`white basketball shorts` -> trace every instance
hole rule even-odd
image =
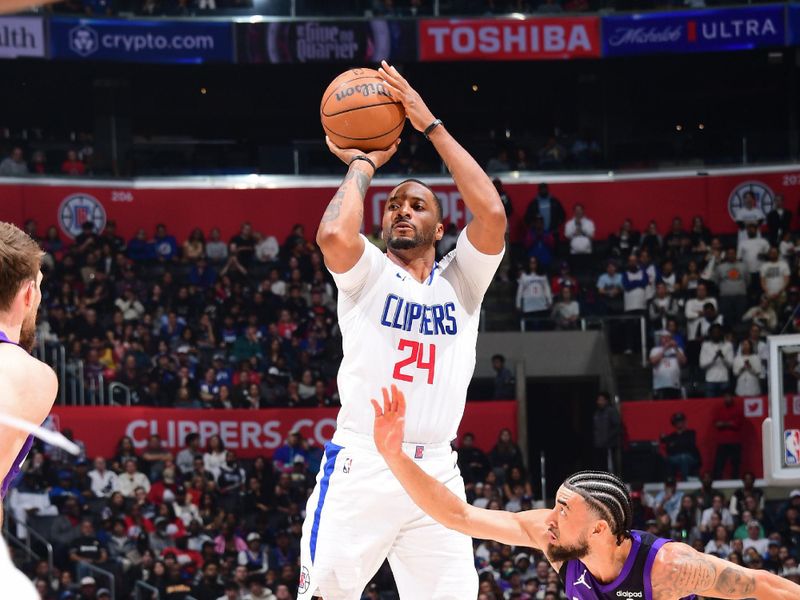
[[[416,506],[393,475],[376,449],[372,438],[346,431],[337,431],[326,449],[314,491],[308,500],[301,545],[301,572],[297,600],[309,600],[316,595],[328,600],[359,600],[366,585],[387,556],[402,600],[470,600],[477,597],[478,585],[471,538],[440,525]],[[404,450],[423,470],[443,483],[460,498],[465,499],[464,484],[457,466],[457,457],[448,444],[424,445],[404,444]]]

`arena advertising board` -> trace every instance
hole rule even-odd
[[[0,59],[6,59],[24,57],[44,58],[46,54],[46,45],[43,19],[38,17],[0,17]]]
[[[121,61],[130,62],[198,64],[208,62],[233,62],[232,24],[224,22],[152,20],[148,21],[52,18],[50,22],[51,57],[56,59]]]
[[[195,432],[201,435],[201,445],[205,445],[211,435],[220,435],[226,447],[236,452],[240,458],[253,458],[259,456],[271,456],[275,449],[282,445],[291,431],[299,430],[304,437],[320,447],[330,440],[336,428],[337,409],[331,408],[245,410],[194,410],[116,407],[112,410],[87,407],[54,406],[48,426],[59,430],[72,429],[75,439],[84,441],[88,456],[114,456],[120,437],[130,436],[136,449],[144,448],[150,435],[156,434],[161,437],[167,449],[175,451],[180,449],[187,434]],[[516,439],[516,402],[512,401],[468,402],[458,433],[474,432],[476,445],[488,452],[496,442],[502,428],[509,428]]]
[[[356,21],[276,21],[265,23],[240,23],[236,24],[237,61],[243,63],[303,63],[336,62],[355,66],[367,64],[378,64],[381,60],[394,61],[416,61],[417,47],[416,25],[413,21],[376,19]]]
[[[745,50],[763,47],[778,47],[786,44],[786,34],[784,5],[767,5],[736,8],[659,12],[603,17],[603,57],[662,53],[682,53]]]
[[[159,222],[168,223],[172,234],[183,241],[195,226],[206,231],[218,226],[226,239],[236,234],[243,222],[250,221],[256,230],[283,241],[295,224],[303,224],[307,232],[313,232],[338,186],[336,179],[304,185],[303,178],[296,178],[296,185],[265,182],[261,187],[256,176],[234,181],[218,181],[181,187],[179,179],[167,187],[159,187],[144,180],[104,182],[72,181],[57,185],[52,181],[45,185],[0,182],[0,220],[21,223],[34,218],[42,230],[56,224],[64,240],[74,237],[84,222],[91,220],[100,231],[108,220],[115,220],[120,235],[129,240],[142,227],[150,236]],[[653,218],[662,232],[666,232],[673,218],[679,215],[687,225],[695,215],[702,216],[707,226],[718,234],[737,232],[736,216],[743,204],[744,192],[755,194],[757,205],[767,212],[774,206],[775,195],[782,193],[789,202],[800,192],[800,168],[788,165],[784,167],[755,168],[697,174],[690,172],[601,177],[557,176],[547,178],[551,191],[570,215],[576,203],[582,203],[588,217],[595,222],[598,240],[617,232],[624,218],[631,218],[635,228],[643,230]],[[522,240],[527,234],[523,218],[527,205],[537,193],[537,180],[519,182],[500,176],[513,205],[509,226],[512,240]],[[426,178],[442,201],[444,221],[462,228],[471,220],[471,215],[452,180],[444,178]],[[383,207],[393,185],[378,178],[367,192],[364,209],[364,232],[371,233],[381,222]],[[287,193],[291,194],[292,202],[286,202]]]
[[[534,19],[424,19],[419,21],[419,61],[484,60],[538,60],[600,57],[600,17],[538,17]]]
[[[648,401],[642,402],[625,402],[621,404],[621,411],[628,440],[632,442],[658,439],[661,434],[669,433],[673,430],[670,422],[671,416],[677,412],[682,412],[686,415],[688,428],[696,432],[697,444],[701,457],[701,471],[709,469],[713,466],[717,448],[714,439],[715,429],[714,424],[718,417],[718,412],[723,403],[723,398],[709,398],[699,402],[695,400]],[[735,397],[734,401],[742,413],[744,420],[741,432],[742,440],[742,471],[753,471],[759,478],[763,474],[761,425],[767,416],[767,398],[763,396],[745,398]],[[800,425],[800,396],[788,395],[786,399],[787,403],[786,421],[787,431],[794,432]]]
[[[789,45],[797,46],[800,45],[800,4],[789,4],[787,8],[788,14],[789,40],[788,41]]]

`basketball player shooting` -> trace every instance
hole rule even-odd
[[[436,263],[435,244],[443,235],[442,207],[434,192],[422,182],[408,179],[392,190],[383,210],[382,233],[387,245],[386,255],[360,235],[366,191],[376,170],[389,160],[398,146],[366,154],[327,143],[331,151],[348,165],[348,172],[321,220],[316,239],[338,288],[338,317],[343,339],[343,359],[337,376],[342,406],[333,439],[326,447],[324,461],[308,504],[302,539],[299,600],[321,595],[326,600],[358,600],[368,582],[387,556],[402,600],[461,600],[477,597],[478,584],[469,537],[441,526],[417,508],[388,469],[373,443],[369,390],[378,388],[382,381],[393,380],[410,393],[406,431],[400,450],[459,498],[465,498],[464,486],[450,445],[463,414],[467,387],[473,373],[481,302],[504,253],[505,214],[498,193],[479,165],[457,142],[398,71],[384,62],[379,72],[394,98],[399,98],[413,127],[427,136],[447,166],[473,218],[460,235],[455,250]]]
[[[561,577],[569,600],[613,600],[639,598],[646,600],[677,600],[701,595],[721,599],[787,600],[800,598],[800,586],[766,571],[749,569],[695,550],[689,546],[640,531],[631,531],[632,507],[625,484],[610,472],[584,471],[570,476],[558,489],[554,508],[515,513],[478,508],[467,503],[418,466],[403,453],[402,443],[406,421],[405,395],[392,384],[391,393],[383,387],[383,405],[373,399],[375,444],[394,475],[417,505],[445,527],[479,539],[492,539],[504,544],[540,549]]]
[[[55,374],[49,366],[29,355],[35,344],[36,318],[40,302],[42,274],[40,270],[42,251],[36,242],[13,224],[0,222],[0,391],[0,414],[34,426],[42,423],[49,413],[57,394],[58,382]],[[33,439],[29,432],[0,420],[0,437],[3,441],[3,448],[0,454],[0,473],[3,477],[0,489],[0,498],[4,497],[32,445]]]

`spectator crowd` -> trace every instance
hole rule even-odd
[[[687,229],[680,217],[674,218],[666,231],[652,220],[641,233],[628,218],[606,239],[597,239],[594,221],[579,203],[569,216],[544,183],[525,212],[526,235],[513,251],[518,265],[516,306],[525,329],[577,329],[582,318],[604,319],[608,324],[612,351],[623,353],[641,352],[640,320],[646,320],[646,345],[651,367],[653,397],[664,399],[704,395],[715,397],[731,392],[743,397],[766,393],[767,365],[766,336],[782,332],[796,332],[800,326],[797,310],[800,299],[800,271],[796,219],[780,194],[775,196],[773,209],[764,214],[753,192],[746,192],[736,215],[739,234],[715,235],[697,215]],[[800,367],[795,355],[788,354],[785,367],[785,389],[799,389]]]
[[[300,573],[299,544],[306,500],[312,490],[323,450],[294,430],[271,458],[242,461],[216,435],[203,442],[197,434],[189,434],[176,455],[165,449],[159,436],[151,436],[146,447],[136,451],[130,438],[121,438],[114,456],[74,457],[43,445],[35,447],[7,501],[9,525],[23,541],[38,532],[52,543],[55,568],[50,572],[47,560],[26,560],[19,551],[16,558],[33,580],[42,600],[98,600],[110,597],[112,584],[116,598],[131,598],[139,581],[138,598],[150,598],[154,588],[164,600],[294,600]],[[715,489],[712,477],[706,473],[696,492],[683,491],[668,477],[661,490],[648,492],[637,481],[630,484],[634,510],[633,527],[687,543],[699,550],[754,569],[765,569],[800,582],[800,489],[777,500],[768,500],[750,473],[746,473],[742,488],[727,496]],[[467,501],[478,507],[516,512],[541,507],[540,495],[525,469],[521,451],[508,430],[503,430],[488,454],[476,446],[474,433],[465,433],[457,443],[458,464],[466,485]],[[475,539],[475,564],[480,580],[479,600],[564,600],[563,584],[539,551]],[[396,588],[385,563],[363,593],[363,600],[396,599]]]

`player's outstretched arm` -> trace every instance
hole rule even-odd
[[[500,253],[504,247],[504,237],[506,229],[506,215],[498,193],[491,181],[480,166],[472,157],[450,134],[443,125],[439,125],[430,132],[430,139],[450,172],[465,203],[474,216],[467,229],[467,234],[472,245],[480,252],[492,255]],[[386,83],[393,95],[401,100],[411,123],[417,131],[424,132],[436,119],[420,96],[397,70],[383,60],[379,73]]]
[[[398,139],[389,149],[367,153],[354,149],[341,149],[326,137],[329,150],[349,166],[346,176],[324,213],[317,231],[316,240],[322,251],[327,267],[337,273],[343,273],[351,269],[358,261],[364,250],[364,242],[359,234],[363,217],[363,210],[365,195],[375,171],[388,161],[395,152],[399,143]],[[360,155],[368,160],[357,159]]]
[[[427,474],[402,452],[402,443],[404,431],[405,403],[404,395],[392,384],[391,397],[388,390],[383,388],[383,408],[375,399],[371,400],[375,411],[374,437],[376,445],[391,470],[417,505],[434,519],[449,528],[479,539],[491,539],[505,544],[541,548],[546,531],[545,519],[549,511],[539,510],[515,513],[477,508],[463,501],[440,482]]]
[[[749,569],[710,555],[702,554],[684,543],[673,542],[665,545],[659,550],[654,563],[652,573],[653,600],[678,600],[688,595],[695,594],[722,599],[790,600],[800,598],[800,586],[766,571]]]

